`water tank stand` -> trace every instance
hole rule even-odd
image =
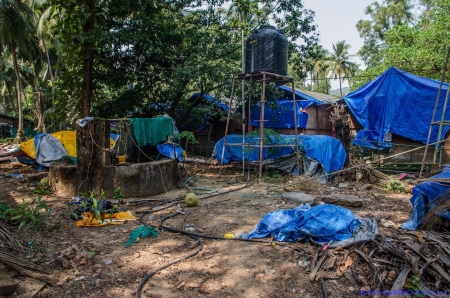
[[[282,75],[266,72],[253,72],[255,73],[241,74],[233,78],[232,90],[229,102],[229,106],[225,131],[220,167],[220,175],[222,171],[225,148],[227,146],[233,146],[239,144],[227,144],[227,138],[230,121],[232,105],[235,91],[236,81],[246,81],[252,83],[262,83],[261,101],[259,126],[260,133],[259,142],[259,157],[258,161],[259,167],[259,182],[261,182],[263,165],[263,151],[265,147],[275,147],[274,145],[264,145],[264,124],[266,121],[264,117],[266,99],[266,87],[267,83],[275,83],[277,87],[290,82],[292,86],[293,106],[294,127],[296,147],[298,151],[297,111],[297,108],[295,95],[294,78]],[[276,145],[276,147],[291,147],[293,145]],[[247,130],[250,123],[250,119],[247,119]],[[245,136],[245,130],[241,133]],[[243,141],[243,149],[245,145]],[[244,105],[244,100],[242,104]]]

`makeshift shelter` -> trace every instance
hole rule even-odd
[[[294,110],[293,101],[292,88],[287,86],[277,87],[284,92],[284,96],[278,99],[275,104],[266,106],[264,113],[264,117],[265,121],[264,126],[266,128],[283,129],[289,129],[294,128],[293,108]],[[337,99],[330,95],[298,89],[295,89],[297,120],[297,128],[302,128],[306,130],[308,121],[310,107],[316,107],[327,104],[329,105],[337,101]],[[250,117],[250,125],[254,127],[259,127],[260,113],[260,104],[256,104],[251,110]],[[317,121],[318,116],[316,113],[316,118],[312,121]]]
[[[377,78],[357,90],[346,95],[344,99],[349,109],[364,129],[358,132],[353,143],[355,145],[375,149],[380,149],[393,146],[389,141],[391,133],[426,144],[431,120],[440,83],[434,80],[414,75],[398,69],[391,67]],[[444,101],[449,84],[444,83],[442,89],[436,115],[442,115]],[[430,144],[437,141],[439,127],[434,125],[431,137]],[[441,141],[448,132],[449,126],[444,126],[442,130]],[[450,119],[450,109],[447,109],[445,119]]]
[[[304,155],[304,164],[305,174],[320,176],[342,169],[346,160],[346,152],[340,141],[332,137],[320,135],[298,135],[299,149]],[[267,146],[274,145],[293,145],[289,147],[265,147],[263,150],[263,160],[267,167],[280,170],[289,173],[297,172],[297,161],[298,157],[295,148],[296,141],[295,136],[289,135],[280,135],[276,137],[270,136]],[[259,141],[258,137],[254,136],[245,136],[245,146],[233,146],[233,144],[242,144],[242,135],[228,135],[226,142],[225,151],[223,151],[224,137],[216,143],[213,156],[220,164],[223,160],[224,164],[235,161],[242,161],[243,157],[246,161],[255,162],[259,160],[259,151],[258,147]]]

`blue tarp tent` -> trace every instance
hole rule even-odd
[[[266,105],[264,116],[265,121],[264,126],[266,128],[285,128],[289,129],[294,128],[295,122],[294,124],[293,108],[294,110],[293,102],[292,87],[284,85],[279,87],[278,88],[284,92],[284,96],[278,99],[278,107],[271,107]],[[306,128],[308,117],[306,110],[309,106],[314,105],[330,104],[336,101],[333,96],[325,94],[303,90],[295,89],[295,93],[297,113],[297,128]],[[258,104],[251,109],[250,120],[250,126],[259,127],[260,113],[260,104]]]
[[[415,230],[419,227],[423,220],[427,212],[433,212],[432,209],[434,207],[433,202],[439,195],[449,190],[450,189],[450,185],[431,181],[427,181],[419,184],[412,189],[412,196],[410,200],[413,207],[413,211],[410,217],[407,222],[401,225],[401,228],[411,230]],[[433,178],[450,178],[450,169],[448,166],[443,172],[432,177]],[[450,219],[450,212],[446,212],[448,213],[442,214],[443,217]]]
[[[339,140],[330,136],[316,135],[299,135],[299,149],[304,152],[305,156],[320,163],[327,174],[342,169],[346,160],[346,153],[344,148]],[[279,138],[269,140],[269,144],[273,144],[293,145],[290,147],[277,147],[269,148],[267,147],[263,149],[263,159],[272,160],[281,157],[290,155],[295,153],[295,136],[291,135],[279,135]],[[224,164],[234,161],[242,161],[243,153],[243,146],[226,146],[223,159]],[[259,148],[255,147],[248,147],[244,146],[244,154],[245,160],[255,161],[259,161]],[[222,159],[224,137],[216,143],[213,155],[220,163]],[[227,144],[242,144],[242,135],[227,135]],[[259,145],[259,136],[245,136],[245,144],[254,145]]]
[[[385,135],[389,132],[426,144],[430,125],[440,82],[411,74],[391,67],[376,79],[345,96],[344,98],[351,112],[365,129],[359,132],[355,138],[354,144],[379,150],[378,143],[384,143]],[[448,88],[448,84],[443,84],[437,113],[439,117],[442,113],[445,96]],[[439,127],[435,125],[430,142],[436,142]],[[445,136],[450,126],[444,126],[441,139]],[[450,109],[447,109],[445,119],[450,119]]]

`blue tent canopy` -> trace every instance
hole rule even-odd
[[[344,98],[351,112],[365,129],[359,132],[355,138],[354,144],[375,149],[379,149],[378,143],[384,143],[385,136],[389,132],[423,143],[427,142],[428,134],[440,82],[411,74],[392,67],[377,78],[353,92],[348,94]],[[446,92],[449,86],[444,82],[441,93],[437,113],[437,120],[442,114]],[[436,142],[438,133],[438,126],[434,126],[431,137],[430,142]],[[449,126],[444,126],[442,131],[441,140],[447,134]],[[445,119],[450,119],[450,109],[447,109]]]

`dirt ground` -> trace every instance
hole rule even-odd
[[[51,208],[49,215],[49,226],[60,223],[60,231],[44,231],[36,235],[38,245],[34,246],[35,253],[31,260],[39,264],[47,272],[59,278],[60,282],[56,285],[45,285],[35,297],[133,297],[142,278],[159,267],[194,252],[198,247],[197,242],[180,234],[160,231],[158,237],[141,239],[129,247],[123,247],[130,233],[141,224],[139,220],[129,221],[124,224],[100,227],[77,227],[69,217],[69,211],[65,202],[73,199],[48,195],[43,197]],[[237,241],[202,239],[203,248],[197,255],[162,270],[149,279],[142,292],[143,297],[323,297],[320,281],[309,281],[310,267],[304,268],[297,263],[301,260],[312,261],[316,247],[310,244],[290,243],[275,245]],[[288,176],[283,178],[268,178],[260,184],[253,180],[246,188],[234,192],[199,201],[198,207],[186,208],[186,213],[198,208],[186,218],[186,226],[202,234],[222,236],[226,233],[249,233],[267,212],[298,207],[281,196],[282,189],[271,190],[277,186],[292,182],[294,178]],[[380,223],[389,220],[397,224],[405,222],[412,211],[409,200],[411,194],[394,194],[374,185],[347,181],[348,184],[333,182],[322,185],[311,183],[301,191],[317,198],[330,193],[353,194],[365,199],[362,207],[350,208],[357,216],[377,218],[380,233],[387,236],[398,231],[394,228],[386,228]],[[215,189],[221,192],[242,187],[244,183],[241,170],[229,170],[218,179],[218,169],[212,166],[186,165],[187,177],[195,176],[195,187]],[[37,197],[32,192],[37,185],[18,179],[6,177],[12,173],[30,174],[36,170],[21,166],[1,165],[0,170],[0,203],[13,204],[20,203],[22,199]],[[363,285],[351,285],[346,278],[328,279],[326,284],[329,297],[359,297],[359,290]],[[162,218],[175,214],[181,207],[173,206],[165,210],[145,215],[144,221],[157,225]],[[133,198],[126,197],[123,204],[119,205],[119,210],[129,210],[138,217],[142,211],[151,207],[152,203],[136,205]],[[185,189],[178,188],[150,199],[174,199],[188,194]],[[164,222],[171,227],[180,228],[184,215],[179,215]],[[63,251],[73,250],[68,259],[70,265],[65,267],[60,259]],[[16,279],[25,280],[19,273],[9,268],[9,273]],[[26,244],[32,239],[26,234],[19,234],[20,239]],[[17,292],[10,297],[26,297]]]

